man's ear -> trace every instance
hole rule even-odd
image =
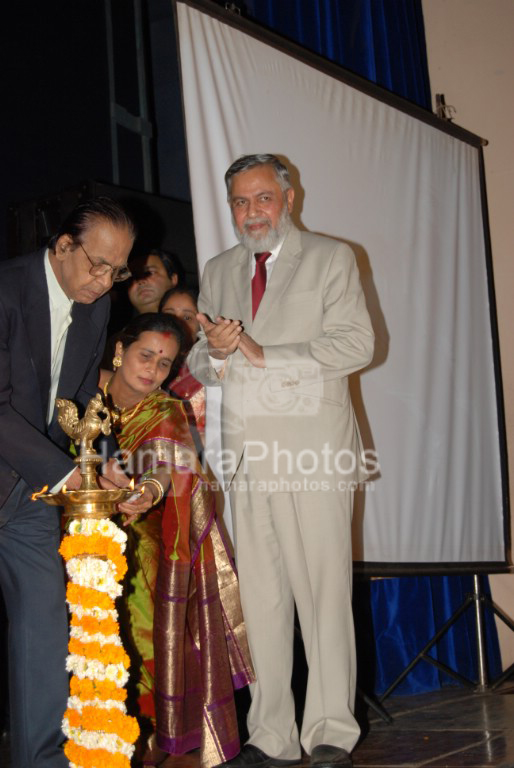
[[[56,243],[55,248],[55,252],[56,258],[60,261],[64,261],[66,258],[68,253],[73,245],[73,241],[70,235],[64,234],[59,237]]]
[[[294,198],[295,192],[293,188],[291,187],[286,191],[288,212],[291,213],[293,209]]]

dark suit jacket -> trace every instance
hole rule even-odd
[[[51,381],[51,341],[49,299],[44,266],[44,249],[39,252],[8,261],[0,264],[0,509],[20,477],[33,489],[39,490],[46,484],[51,488],[75,466],[66,449],[70,441],[55,420],[47,428],[46,419]],[[73,303],[72,322],[69,326],[57,395],[81,403],[84,407],[97,391],[98,363],[104,347],[110,303],[109,297],[105,296],[90,305]]]

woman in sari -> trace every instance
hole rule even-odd
[[[101,381],[111,413],[113,428],[129,472],[136,477],[140,491],[152,495],[153,509],[130,527],[129,571],[131,575],[127,598],[131,639],[142,661],[139,704],[141,714],[155,721],[155,732],[142,765],[159,765],[170,754],[179,755],[199,747],[202,765],[209,768],[235,756],[240,749],[233,690],[252,682],[252,671],[240,605],[236,575],[216,519],[214,495],[198,461],[183,404],[159,388],[169,376],[183,337],[174,318],[156,312],[138,316],[126,326],[116,347],[114,375],[103,371]]]

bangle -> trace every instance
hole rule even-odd
[[[145,479],[141,484],[142,486],[149,485],[153,486],[157,491],[157,495],[154,499],[153,506],[157,505],[163,498],[165,493],[163,485],[156,479],[152,477]]]

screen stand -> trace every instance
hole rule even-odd
[[[473,689],[477,692],[483,692],[487,690],[494,690],[514,673],[514,663],[506,671],[490,684],[488,682],[485,641],[483,622],[483,610],[486,605],[514,632],[514,622],[494,604],[490,597],[482,593],[479,574],[473,574],[473,593],[467,595],[463,603],[453,614],[382,695],[377,699],[381,704],[407,676],[420,660],[424,660],[455,679],[463,686]],[[428,655],[429,651],[470,606],[474,606],[477,646],[478,672],[478,681],[473,681],[464,677],[451,668]]]

